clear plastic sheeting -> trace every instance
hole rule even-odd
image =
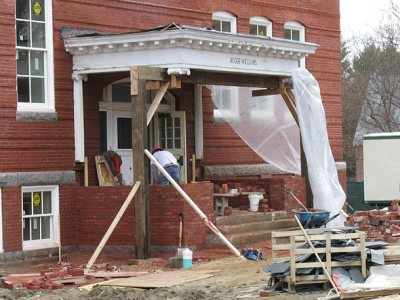
[[[312,75],[306,70],[300,69],[292,74],[300,130],[290,112],[281,95],[256,97],[252,97],[252,90],[257,88],[217,86],[208,86],[216,109],[214,115],[221,118],[230,125],[234,130],[245,142],[251,148],[265,161],[288,173],[301,174],[300,141],[300,131],[302,137],[304,151],[307,159],[309,181],[313,192],[314,208],[329,210],[332,216],[340,212],[345,200],[345,194],[338,180],[337,171],[329,143],[326,125],[325,113],[323,107],[318,83]],[[328,223],[328,227],[338,227],[344,225],[344,217],[340,216]]]
[[[318,83],[311,73],[303,69],[292,73],[293,81],[294,93],[296,100],[296,105],[303,145],[304,152],[307,160],[309,181],[313,194],[314,208],[316,208],[330,211],[332,216],[340,213],[345,201],[345,194],[339,182],[335,163],[329,143],[326,122],[325,113],[322,102]],[[328,223],[328,227],[339,227],[344,225],[344,216],[341,215]]]
[[[211,95],[216,108],[214,115],[229,123],[236,133],[243,139],[245,143],[257,153],[262,159],[288,173],[301,174],[300,146],[300,140],[299,129],[284,101],[280,95],[256,97],[252,97],[252,91],[255,88],[241,87],[219,86],[207,86],[211,91]]]

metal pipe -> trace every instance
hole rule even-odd
[[[144,151],[148,157],[156,166],[167,179],[175,188],[182,196],[186,201],[195,211],[200,217],[203,221],[206,226],[229,248],[235,255],[243,259],[245,259],[241,254],[230,242],[207,217],[193,201],[172,177],[168,173],[164,168],[154,157],[146,148]]]

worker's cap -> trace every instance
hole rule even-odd
[[[154,153],[158,151],[162,150],[162,148],[158,146],[154,146],[152,149],[152,153]]]

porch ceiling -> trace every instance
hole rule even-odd
[[[138,65],[168,68],[186,68],[213,71],[254,74],[276,75],[285,76],[290,75],[291,71],[298,68],[298,60],[315,52],[318,47],[316,44],[291,41],[283,39],[240,34],[225,33],[202,28],[172,24],[161,29],[142,32],[121,34],[90,35],[64,38],[64,44],[67,52],[73,54],[73,68],[75,73],[91,73],[121,71],[128,71],[131,66]]]

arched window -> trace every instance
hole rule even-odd
[[[285,39],[302,42],[305,42],[305,27],[301,24],[299,22],[293,21],[289,21],[284,24],[284,35]],[[303,58],[299,60],[299,67],[301,68],[305,68],[305,58]]]
[[[294,21],[289,21],[284,24],[284,35],[285,39],[304,42],[305,40],[305,27],[298,22]]]
[[[272,35],[272,22],[266,18],[261,16],[255,16],[250,18],[250,34],[262,36],[266,36],[271,37]]]
[[[235,33],[237,32],[236,27],[236,17],[232,14],[228,12],[224,11],[217,11],[212,14],[212,27],[213,29],[218,31],[225,32]]]

